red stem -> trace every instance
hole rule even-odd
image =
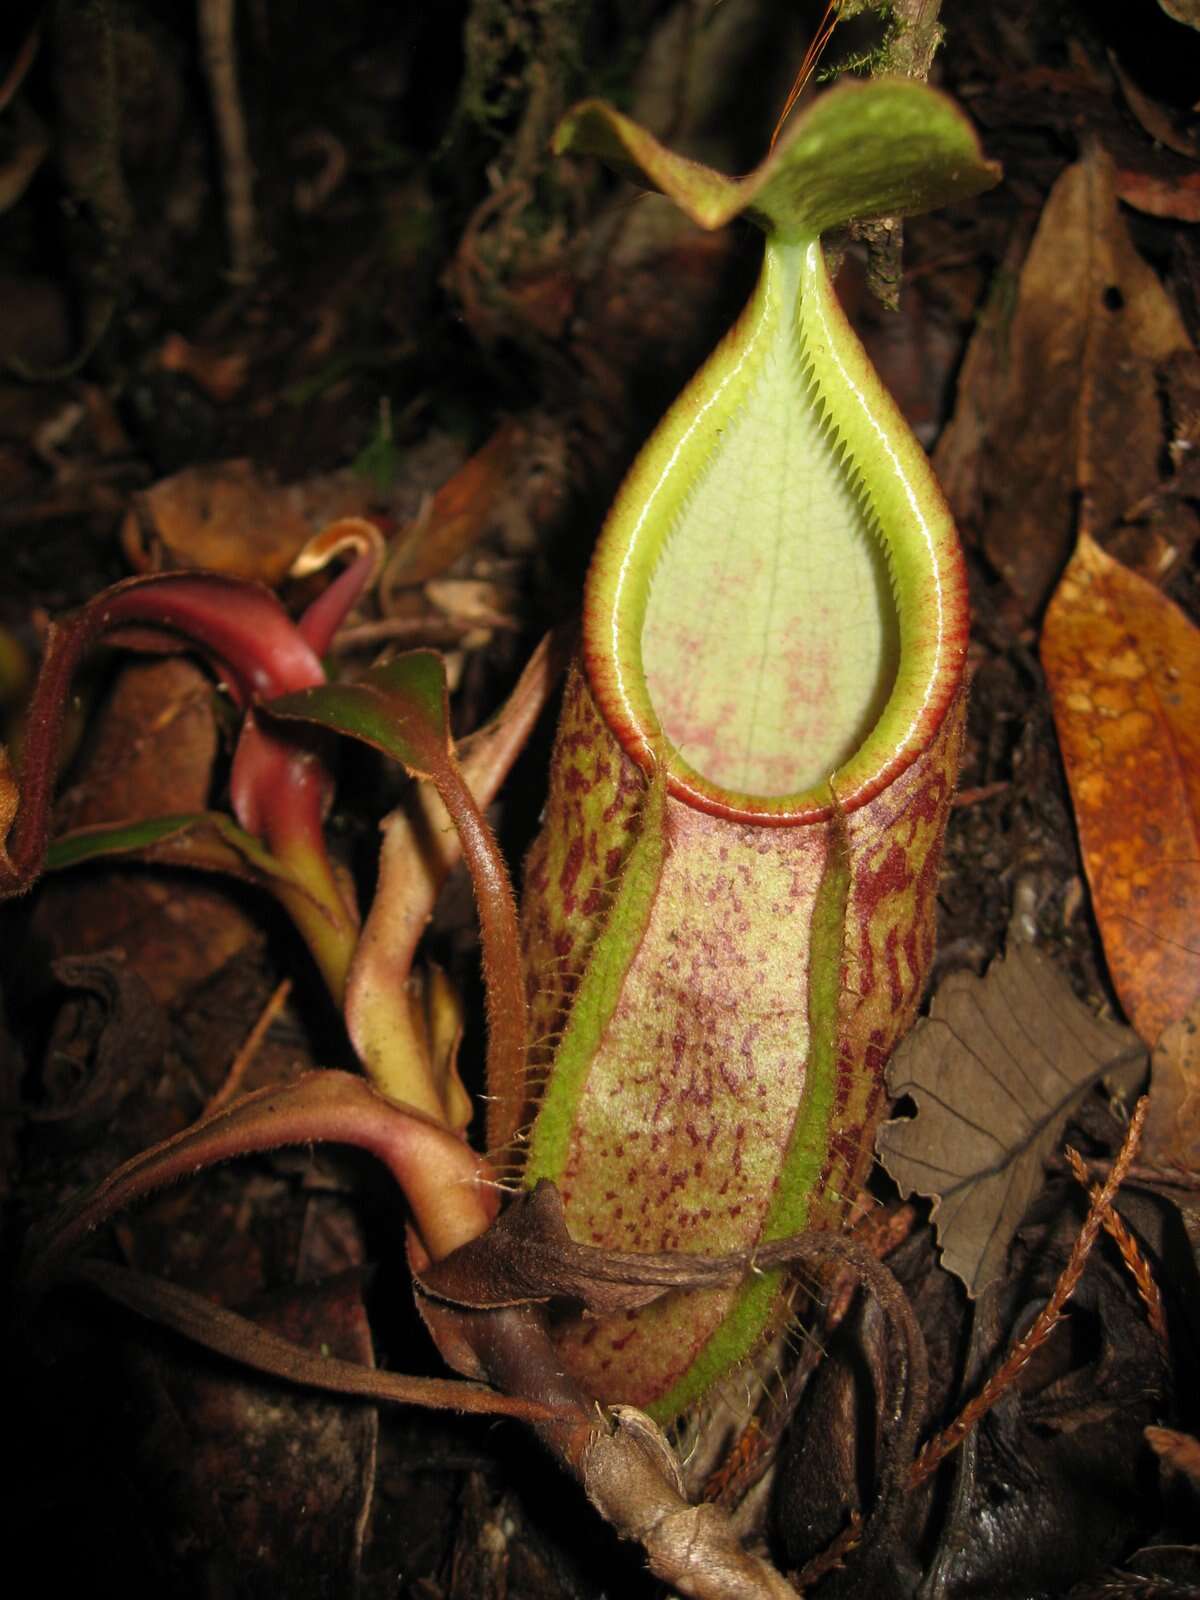
[[[494,836],[452,756],[433,775],[440,796],[456,828],[473,883],[480,918],[487,1002],[488,1023],[486,1140],[489,1154],[494,1160],[513,1142],[523,1112],[527,1027],[525,993],[516,905],[508,872]]]
[[[325,1069],[286,1085],[268,1088],[246,1097],[142,1153],[75,1198],[52,1221],[46,1234],[30,1240],[28,1280],[36,1294],[58,1276],[63,1259],[94,1229],[138,1199],[202,1169],[242,1155],[315,1142],[347,1143],[366,1150],[385,1164],[406,1197],[427,1250],[436,1259],[483,1233],[496,1212],[496,1194],[485,1185],[482,1159],[455,1135],[425,1117],[396,1107],[356,1075]]]

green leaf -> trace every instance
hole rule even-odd
[[[272,716],[305,720],[365,742],[400,762],[414,776],[436,781],[436,773],[445,771],[450,755],[447,693],[442,658],[433,651],[408,652],[370,671],[356,682],[322,685],[271,701],[267,708]]]
[[[104,857],[135,854],[146,859],[228,873],[257,880],[278,880],[303,891],[302,881],[252,836],[220,812],[205,812],[170,815],[128,823],[104,824],[77,829],[54,840],[47,850],[46,870],[63,870]]]
[[[555,134],[555,151],[595,155],[660,189],[700,226],[715,230],[745,212],[774,234],[813,238],[835,226],[882,215],[912,215],[976,194],[997,182],[1000,168],[984,159],[970,123],[950,100],[923,85],[905,79],[877,79],[869,83],[844,83],[822,96],[792,124],[776,149],[746,178],[733,179],[667,150],[647,131],[603,101],[587,100],[569,111]]]

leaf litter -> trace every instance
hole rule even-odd
[[[1153,123],[1169,121],[1182,131],[1192,126],[1189,108],[1169,105],[1145,64],[1130,66],[1145,99],[1154,101],[1143,161],[1131,161],[1109,133],[1114,120],[1125,116],[1107,63],[1132,55],[1132,42],[1090,32],[1097,18],[1071,15],[1081,25],[1064,60],[1060,18],[1049,31],[1037,7],[999,19],[984,8],[945,8],[948,33],[942,68],[961,95],[966,89],[1013,176],[1009,195],[996,197],[996,209],[949,222],[944,232],[911,229],[910,241],[922,266],[904,288],[906,310],[911,314],[915,298],[950,353],[968,336],[975,300],[992,262],[1002,261],[988,313],[981,318],[959,386],[959,412],[938,450],[965,536],[973,540],[981,643],[976,648],[985,671],[998,659],[1010,663],[1027,653],[1006,694],[986,702],[978,694],[973,759],[983,770],[969,769],[967,787],[981,789],[996,779],[1009,783],[1008,792],[968,800],[959,814],[988,844],[955,859],[955,891],[960,900],[985,894],[1002,908],[1009,898],[1014,864],[1033,861],[1051,883],[1039,912],[1040,931],[1069,968],[1077,987],[1099,1000],[1086,898],[1070,876],[1077,872],[1073,841],[1056,835],[1030,800],[1030,786],[1053,787],[1054,754],[1039,730],[1045,716],[1031,715],[1031,693],[1046,705],[1040,689],[1029,690],[1032,627],[1079,530],[1077,514],[1084,494],[1088,495],[1086,530],[1155,583],[1172,580],[1185,601],[1190,597],[1181,575],[1196,541],[1195,425],[1189,434],[1184,416],[1188,395],[1196,394],[1195,359],[1188,334],[1195,331],[1195,306],[1188,301],[1188,260],[1194,286],[1200,285],[1200,269],[1185,230],[1173,230],[1168,222],[1149,224],[1122,212],[1109,192],[1154,206],[1167,218],[1192,204],[1193,178],[1181,167],[1187,152],[1177,150],[1168,163],[1152,147]],[[533,212],[518,206],[469,231],[477,244],[478,314],[488,313],[505,332],[503,403],[538,395],[537,418],[551,418],[556,439],[569,435],[574,456],[559,476],[565,481],[572,473],[582,477],[581,458],[617,460],[634,442],[637,428],[654,417],[633,417],[647,374],[661,387],[663,400],[681,373],[657,371],[702,343],[704,301],[719,266],[728,265],[729,251],[679,244],[671,255],[647,249],[631,263],[630,241],[647,208],[622,201],[614,231],[611,215],[598,226],[589,220],[584,250],[570,262]],[[523,1516],[520,1500],[538,1499],[539,1481],[527,1447],[515,1452],[510,1481],[514,1488],[495,1485],[504,1436],[444,1434],[427,1417],[413,1434],[420,1469],[414,1473],[392,1444],[391,1464],[375,1497],[378,1515],[369,1539],[363,1594],[395,1593],[396,1573],[402,1566],[415,1593],[432,1586],[457,1600],[497,1600],[505,1591],[538,1597],[593,1595],[607,1573],[607,1555],[594,1572],[569,1572],[561,1551],[534,1583],[521,1584],[521,1551],[530,1547],[532,1522]],[[1047,1403],[1042,1419],[1046,1435],[1058,1428],[1060,1441],[1069,1441],[1072,1431],[1087,1446],[1070,1459],[1088,1471],[1047,1471],[1037,1431],[1012,1427],[1012,1411],[1024,1412],[1035,1385],[1048,1380],[1030,1371],[1021,1390],[995,1414],[999,1455],[981,1457],[979,1516],[957,1526],[964,1543],[956,1551],[950,1579],[934,1574],[928,1582],[948,1595],[968,1589],[975,1574],[975,1592],[1011,1592],[1019,1568],[1003,1562],[1003,1552],[1020,1547],[1022,1592],[1051,1592],[1052,1573],[1065,1573],[1063,1588],[1086,1570],[1087,1556],[1095,1563],[1125,1555],[1124,1568],[1172,1574],[1176,1587],[1155,1592],[1192,1592],[1186,1589],[1187,1571],[1151,1549],[1131,1558],[1127,1546],[1098,1538],[1107,1503],[1115,1509],[1107,1520],[1138,1516],[1132,1477],[1092,1475],[1104,1451],[1096,1448],[1108,1435],[1089,1433],[1086,1407],[1067,1413]],[[219,449],[204,448],[189,438],[188,464],[251,456],[267,490],[276,487],[269,469],[277,469],[285,483],[322,468],[341,469],[369,435],[379,396],[374,391],[379,370],[343,365],[338,388],[326,386],[325,427],[334,419],[337,443],[317,460],[309,441],[314,437],[310,418],[323,408],[321,400],[301,411],[287,412],[283,426],[269,419],[279,397],[263,393],[264,351],[279,343],[278,318],[266,299],[247,318],[235,309],[222,311],[224,331],[215,339],[188,317],[186,300],[172,303],[166,318],[154,314],[155,341],[164,326],[181,326],[196,346],[250,353],[243,390],[220,401],[228,417]],[[353,241],[357,263],[339,256],[331,210],[315,251],[329,257],[328,275],[342,273],[345,286],[330,293],[318,280],[306,278],[291,307],[294,328],[337,326],[328,320],[331,306],[345,320],[348,297],[361,302],[364,318],[371,317],[371,275],[400,334],[389,320],[380,344],[402,349],[408,323],[431,335],[435,358],[420,367],[398,370],[394,403],[404,419],[398,426],[401,450],[421,431],[429,402],[440,416],[462,404],[472,382],[480,386],[470,354],[463,354],[479,329],[468,312],[463,330],[455,330],[454,361],[437,370],[447,346],[439,343],[422,281],[434,282],[440,266],[429,265],[407,244],[404,271],[419,260],[422,269],[405,278],[397,295],[393,259],[369,246],[363,255],[362,237],[352,226],[344,236]],[[446,1493],[425,1502],[435,1508],[420,1517],[424,1529],[454,1524],[461,1493],[444,1462],[467,1460],[485,1470],[469,1480],[482,1508],[476,1523],[460,1534],[468,1542],[489,1540],[486,1587],[481,1569],[449,1534],[455,1569],[390,1560],[388,1525],[411,1517],[412,1483],[446,1484]],[[1196,1160],[1191,1144],[1179,1148],[1191,1125],[1189,1084],[1193,1081],[1181,1024],[1158,1035],[1151,1088],[1151,1115],[1141,1159],[1144,1168],[1169,1157],[1187,1159],[1195,1176]],[[131,924],[110,923],[100,942],[130,943],[133,963],[153,987],[156,973],[165,974],[212,915],[191,889],[197,880],[170,880],[167,889],[157,871],[138,874],[154,889],[161,933],[138,949]],[[695,64],[719,27],[744,31],[749,8],[723,4],[696,34],[694,54],[678,48],[668,51],[662,123],[677,115],[694,124],[697,105],[710,95],[728,104],[728,64],[724,45],[707,72]],[[196,1034],[196,1054],[207,1045],[212,1028],[189,999],[185,1018],[180,1000],[222,983],[220,995],[277,976],[263,956],[261,941],[221,948],[171,984],[174,1045],[185,1020]],[[428,492],[431,504],[457,464],[504,423],[493,406],[480,411],[465,434],[451,426],[458,443],[453,458],[424,475],[410,500],[391,509],[415,537],[420,494]],[[252,528],[252,516],[238,538],[218,542],[217,559],[246,562],[265,575],[284,565],[296,537],[281,518],[279,529]],[[185,505],[181,530],[143,525],[141,549],[128,534],[130,559],[186,564],[199,558],[203,542],[195,526],[199,512]],[[136,483],[155,483],[177,460],[157,448],[168,431],[166,422],[137,417],[128,392],[116,395],[140,461]],[[83,469],[73,482],[77,502],[90,512],[92,535],[116,534],[112,490],[102,499],[87,469],[86,452],[91,448],[83,429],[71,439],[63,457],[68,469]],[[562,284],[565,304],[573,305],[568,342],[548,351],[547,341],[558,336],[532,323],[522,327],[527,286]],[[456,724],[471,727],[479,720],[473,713],[491,703],[489,681],[499,658],[493,650],[484,658],[469,644],[460,655],[465,693],[456,701]],[[223,1216],[178,1192],[169,1196],[172,1270],[175,1254],[189,1248],[189,1237],[220,1227]],[[1114,1125],[1086,1084],[1072,1101],[1070,1116],[1091,1132],[1089,1171],[1103,1170]],[[181,369],[160,392],[162,417],[199,418],[198,442],[215,411],[196,404],[189,385],[204,390],[202,374]],[[62,898],[51,921],[55,949],[71,949],[70,936],[82,927],[100,930],[99,903],[85,914],[84,878],[75,879],[75,893]],[[565,541],[554,544],[532,498],[517,507],[530,531],[543,580],[550,571],[564,585]],[[955,1308],[943,1301],[941,1318],[924,1319],[925,1336],[948,1375],[955,1370],[955,1351],[966,1346]],[[1090,1317],[1100,1316],[1100,1340],[1106,1351],[1114,1340],[1137,1352],[1111,1300],[1082,1297],[1085,1346]],[[1089,1377],[1094,1369],[1085,1363],[1063,1374],[1075,1345],[1050,1343],[1041,1355],[1053,1357],[1046,1392],[1058,1404],[1065,1387]],[[24,466],[19,482],[41,471],[7,414],[0,419],[0,470]],[[1033,1201],[1032,1219],[1016,1240],[1013,1263],[1028,1264],[1027,1240],[1038,1239],[1066,1186],[1053,1186]],[[261,1217],[264,1179],[247,1186],[235,1214],[239,1244],[250,1246],[250,1228],[270,1237]],[[384,172],[377,179],[390,211],[414,197],[420,207],[429,205],[420,151],[414,169],[395,190]],[[96,1472],[88,1474],[87,1497],[103,1504],[106,1487],[118,1476],[119,1433],[114,1430]],[[483,192],[485,201],[513,170],[513,147],[503,141],[488,144],[491,172]],[[1096,1546],[1055,1568],[1048,1547],[1070,1541],[1072,1524],[1085,1525],[1078,1511],[1088,1509],[1090,1532],[1079,1544]],[[424,597],[400,595],[400,616],[365,626],[426,627]],[[1196,1291],[1185,1271],[1164,1279],[1173,1316],[1190,1304],[1195,1311]],[[1037,1305],[1014,1290],[1005,1299],[1001,1336]],[[176,1085],[152,1091],[163,1116],[176,1116],[189,1103]],[[348,1549],[345,1532],[363,1513],[366,1497],[330,1515],[339,1519],[336,1538]],[[136,1258],[143,1264],[145,1214],[120,1235],[122,1248],[136,1246]],[[59,572],[36,590],[36,604],[59,607]],[[980,957],[997,947],[996,926],[973,928]],[[264,459],[271,435],[291,438],[286,462]],[[1025,245],[1048,189],[1052,202],[1038,224],[1038,250],[1026,259]],[[919,1230],[903,1249],[923,1262],[930,1257],[926,1230]],[[1005,1505],[1019,1511],[1016,1545],[1002,1542]],[[249,1542],[245,1544],[247,1582],[268,1582]],[[573,1511],[565,1518],[564,1552],[576,1546],[582,1528]],[[987,108],[1006,94],[1017,115],[989,122]],[[371,86],[355,112],[368,127],[378,115]],[[1078,140],[1082,160],[1054,187],[1066,152]],[[214,796],[166,797],[167,809],[211,804]],[[691,25],[683,7],[669,8],[669,21],[682,37]],[[662,284],[668,271],[679,290],[664,317]],[[1116,178],[1105,179],[1103,153],[1086,135],[1099,134],[1099,143],[1111,152]],[[488,579],[487,555],[479,568],[456,568],[455,578]],[[13,558],[22,594],[30,556],[23,548]],[[487,485],[469,512],[482,526],[487,520]],[[164,278],[171,274],[171,254],[180,238],[164,233]],[[1139,806],[1136,833],[1155,824],[1149,803]],[[1182,1428],[1170,1431],[1179,1460],[1189,1459]],[[443,244],[453,252],[461,219],[452,215]],[[1026,1181],[1042,1163],[1023,1163],[1015,1153],[1011,1164]],[[615,257],[602,246],[615,233],[625,255],[613,269]],[[586,374],[582,400],[563,405],[561,395],[579,389],[579,372]],[[1144,1215],[1134,1203],[1146,1199],[1137,1193],[1121,1208],[1135,1222]],[[1088,285],[1102,278],[1111,304],[1098,303]],[[582,190],[572,195],[572,229],[585,208]],[[1088,1488],[1083,1499],[1071,1500],[1071,1482],[1086,1477]],[[0,836],[4,834],[6,785],[0,770]],[[129,1559],[106,1528],[114,1563]],[[173,1471],[174,1461],[164,1452],[154,1468],[162,1475]],[[622,1581],[640,1595],[639,1575],[625,1568]],[[324,1180],[345,1186],[349,1207],[357,1202],[344,1175]],[[443,532],[457,547],[459,528],[451,516]],[[1103,1592],[1125,1592],[1111,1573],[1095,1581],[1110,1584]],[[25,628],[25,619],[5,611],[0,623]],[[919,1270],[938,1277],[954,1299],[946,1276],[927,1264]],[[524,124],[517,142],[527,150],[535,144]],[[321,44],[321,71],[328,78],[329,46]],[[856,1413],[853,1404],[839,1415],[853,1429]],[[517,621],[526,598],[515,579]],[[170,758],[164,746],[156,756],[165,776]],[[1137,1439],[1123,1448],[1131,1472]],[[1137,29],[1150,31],[1152,15],[1136,17]],[[777,28],[771,36],[772,53],[783,55]],[[295,1222],[281,1219],[272,1224],[283,1236]],[[537,176],[539,204],[553,204]],[[172,698],[165,696],[158,709],[169,720]],[[55,1444],[53,1465],[57,1469],[67,1451]],[[278,1048],[280,1071],[294,1047]],[[527,486],[519,480],[511,490],[518,503]],[[1149,1540],[1154,1522],[1143,1522],[1139,1537]],[[916,1299],[920,1276],[904,1279]],[[381,1428],[381,1449],[388,1460],[387,1426]],[[954,1395],[942,1398],[947,1415],[953,1415]],[[271,107],[266,97],[255,109],[270,117]],[[139,781],[132,773],[125,792],[137,792]],[[452,167],[459,159],[450,146],[444,159]],[[271,176],[280,193],[287,192],[278,172]],[[945,1166],[955,1166],[954,1152],[941,1154]],[[100,888],[99,899],[115,899],[111,888]],[[247,1018],[254,1013],[238,1000],[238,1014]],[[30,509],[39,518],[50,497]],[[465,368],[465,381],[455,384],[453,372]],[[423,643],[419,635],[400,634],[410,643]],[[119,767],[113,770],[114,789],[122,783]],[[497,1538],[502,1506],[505,1539]],[[947,318],[946,306],[959,299],[954,315]],[[1021,729],[1020,743],[1010,737],[1014,724]],[[1164,1259],[1152,1242],[1152,1263]],[[1168,8],[1181,15],[1189,9],[1179,3]],[[486,386],[494,386],[495,371],[486,372]],[[352,160],[363,156],[349,139]],[[956,248],[967,264],[953,265]],[[278,510],[266,503],[264,521]],[[321,1552],[314,1547],[313,1566],[320,1565]],[[137,323],[131,319],[129,338],[135,338]],[[1200,1228],[1192,1221],[1194,1239],[1200,1240]],[[933,1106],[924,1104],[918,1125]],[[989,1551],[999,1565],[985,1565]],[[572,481],[567,487],[574,495],[580,486]],[[635,285],[647,285],[639,300]],[[476,0],[472,14],[486,9]],[[400,247],[389,237],[388,252]],[[347,204],[347,189],[336,200]],[[1088,93],[1081,95],[1079,85],[1086,82]]]
[[[985,978],[957,972],[943,981],[929,1010],[894,1054],[887,1074],[892,1097],[910,1096],[918,1115],[885,1122],[876,1138],[879,1157],[904,1196],[915,1193],[934,1198],[933,1217],[944,1263],[975,1297],[1004,1273],[1009,1245],[1039,1190],[1067,1119],[1087,1091],[1109,1076],[1137,1077],[1144,1070],[1145,1048],[1130,1030],[1094,1016],[1075,996],[1051,963],[1032,945],[1012,942],[1006,954],[991,965]]]
[[[1126,515],[1159,488],[1166,440],[1160,397],[1164,370],[1173,358],[1196,359],[1182,317],[1150,266],[1137,254],[1116,201],[1112,163],[1094,143],[1058,180],[1050,194],[1016,282],[1004,278],[967,351],[956,413],[939,442],[934,459],[963,534],[972,535],[1015,596],[1024,619],[1040,611],[1072,547],[1082,500],[1087,529],[1098,539],[1123,541],[1122,548],[1159,569],[1187,557],[1197,533],[1196,513],[1187,505],[1128,524]]]
[[[1128,1018],[1150,1045],[1200,997],[1200,631],[1157,588],[1110,557],[1084,533],[1046,614],[1041,649],[1086,869],[1110,974]]]

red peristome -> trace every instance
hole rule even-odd
[[[939,629],[940,648],[925,698],[912,720],[903,741],[869,779],[850,792],[839,788],[837,810],[846,815],[868,804],[898,779],[934,740],[960,689],[969,636],[969,616],[965,564],[957,545],[946,552],[938,593],[932,602],[930,627]],[[600,632],[588,626],[588,602],[585,598],[583,653],[588,679],[603,719],[622,748],[647,775],[655,769],[655,738],[661,738],[660,730],[644,728],[621,684],[621,676],[608,649],[589,644]],[[689,806],[727,820],[769,827],[792,827],[825,822],[836,809],[830,804],[811,804],[784,809],[779,801],[761,800],[708,786],[668,767],[668,792]]]

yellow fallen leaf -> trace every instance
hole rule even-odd
[[[1082,535],[1047,613],[1040,649],[1072,796],[1086,872],[1113,982],[1130,1022],[1150,1045],[1200,997],[1200,632],[1155,587],[1110,558],[1090,537]]]

